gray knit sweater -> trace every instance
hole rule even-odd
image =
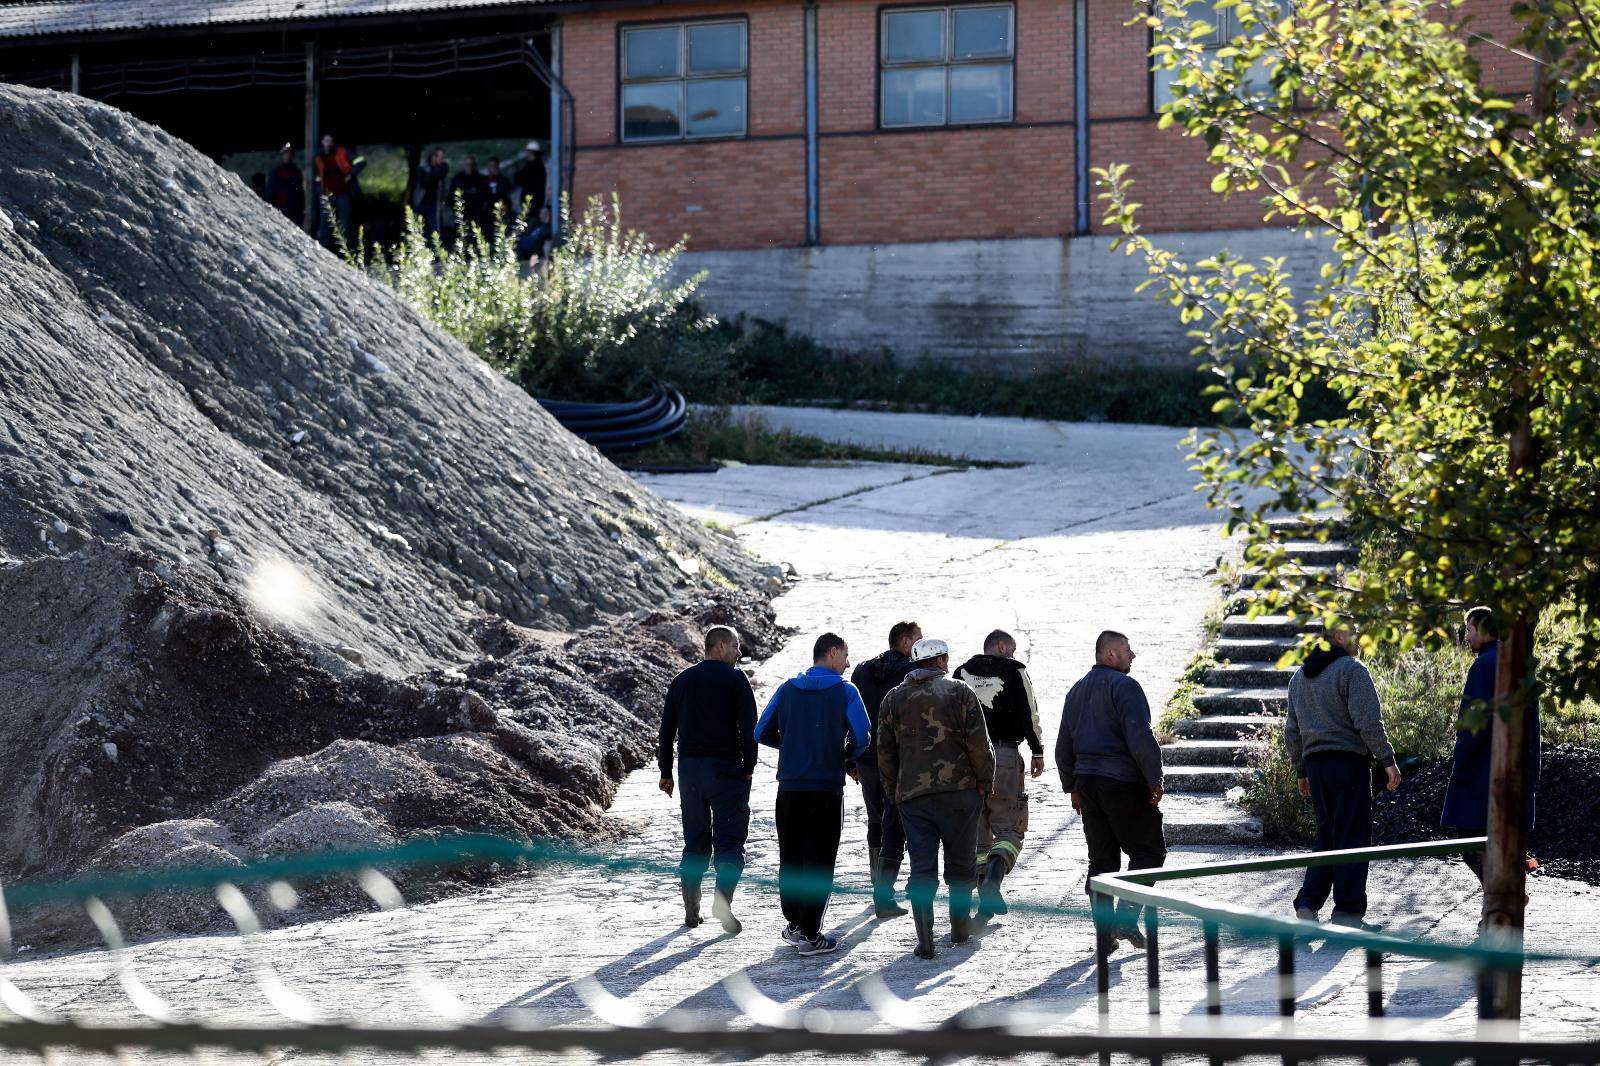
[[[1378,695],[1368,668],[1352,655],[1338,657],[1313,678],[1303,666],[1291,679],[1288,692],[1288,709],[1283,731],[1284,742],[1298,775],[1304,776],[1305,755],[1323,752],[1346,752],[1358,755],[1372,754],[1382,766],[1395,763],[1395,755],[1383,725]]]

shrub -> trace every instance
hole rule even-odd
[[[1255,772],[1246,787],[1240,804],[1262,822],[1264,836],[1270,841],[1296,844],[1311,840],[1315,834],[1315,824],[1309,800],[1299,795],[1297,775],[1282,740],[1280,727],[1270,726],[1257,731],[1247,740],[1247,763]]]

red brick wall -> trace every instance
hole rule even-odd
[[[577,198],[617,189],[630,222],[666,242],[688,233],[691,248],[746,248],[800,245],[805,237],[803,6],[796,0],[754,0],[748,3],[689,3],[567,15],[563,19],[563,72],[578,104]],[[878,0],[826,0],[818,5],[820,219],[823,244],[847,244],[1066,235],[1072,232],[1075,198],[1072,0],[1016,0],[1015,124],[896,132],[876,130]],[[1090,0],[1091,165],[1130,164],[1146,231],[1210,230],[1261,225],[1259,197],[1238,197],[1226,202],[1210,192],[1204,145],[1173,130],[1159,131],[1151,113],[1146,28],[1125,25],[1133,7],[1125,0]],[[744,15],[750,22],[750,140],[678,145],[619,146],[615,107],[617,27],[620,22]],[[1095,231],[1104,209],[1090,194]]]
[[[565,16],[562,21],[562,78],[574,95],[577,127],[574,203],[580,205],[593,194],[619,193],[626,222],[665,244],[688,234],[691,248],[749,248],[803,245],[805,236],[804,51],[802,7],[793,0],[757,0],[753,2],[661,6]],[[618,27],[621,23],[726,16],[747,16],[749,25],[748,139],[620,146],[616,108]]]

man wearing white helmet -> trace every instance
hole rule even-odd
[[[879,768],[885,787],[893,789],[907,839],[911,866],[907,889],[917,934],[916,956],[934,958],[933,901],[937,888],[939,849],[943,846],[946,878],[950,893],[951,943],[962,944],[971,936],[972,895],[977,883],[976,844],[983,797],[993,786],[995,761],[980,703],[972,688],[947,676],[949,661],[947,644],[938,639],[921,639],[912,648],[913,669],[885,697],[880,708],[877,740]]]

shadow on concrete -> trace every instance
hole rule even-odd
[[[704,939],[690,939],[692,932],[681,926],[654,939],[587,975],[613,996],[624,999],[648,982],[695,958],[708,948],[729,938],[728,934]],[[576,989],[577,981],[569,979],[552,979],[503,1003],[487,1016],[491,1022],[504,1013],[534,1008],[567,1021],[591,1013]],[[683,947],[666,955],[659,954],[671,943],[682,940]]]
[[[1423,967],[1402,973],[1386,1000],[1386,1013],[1391,1016],[1437,1018],[1448,1014],[1476,997],[1476,980],[1473,972],[1461,966],[1441,961],[1434,961]]]

